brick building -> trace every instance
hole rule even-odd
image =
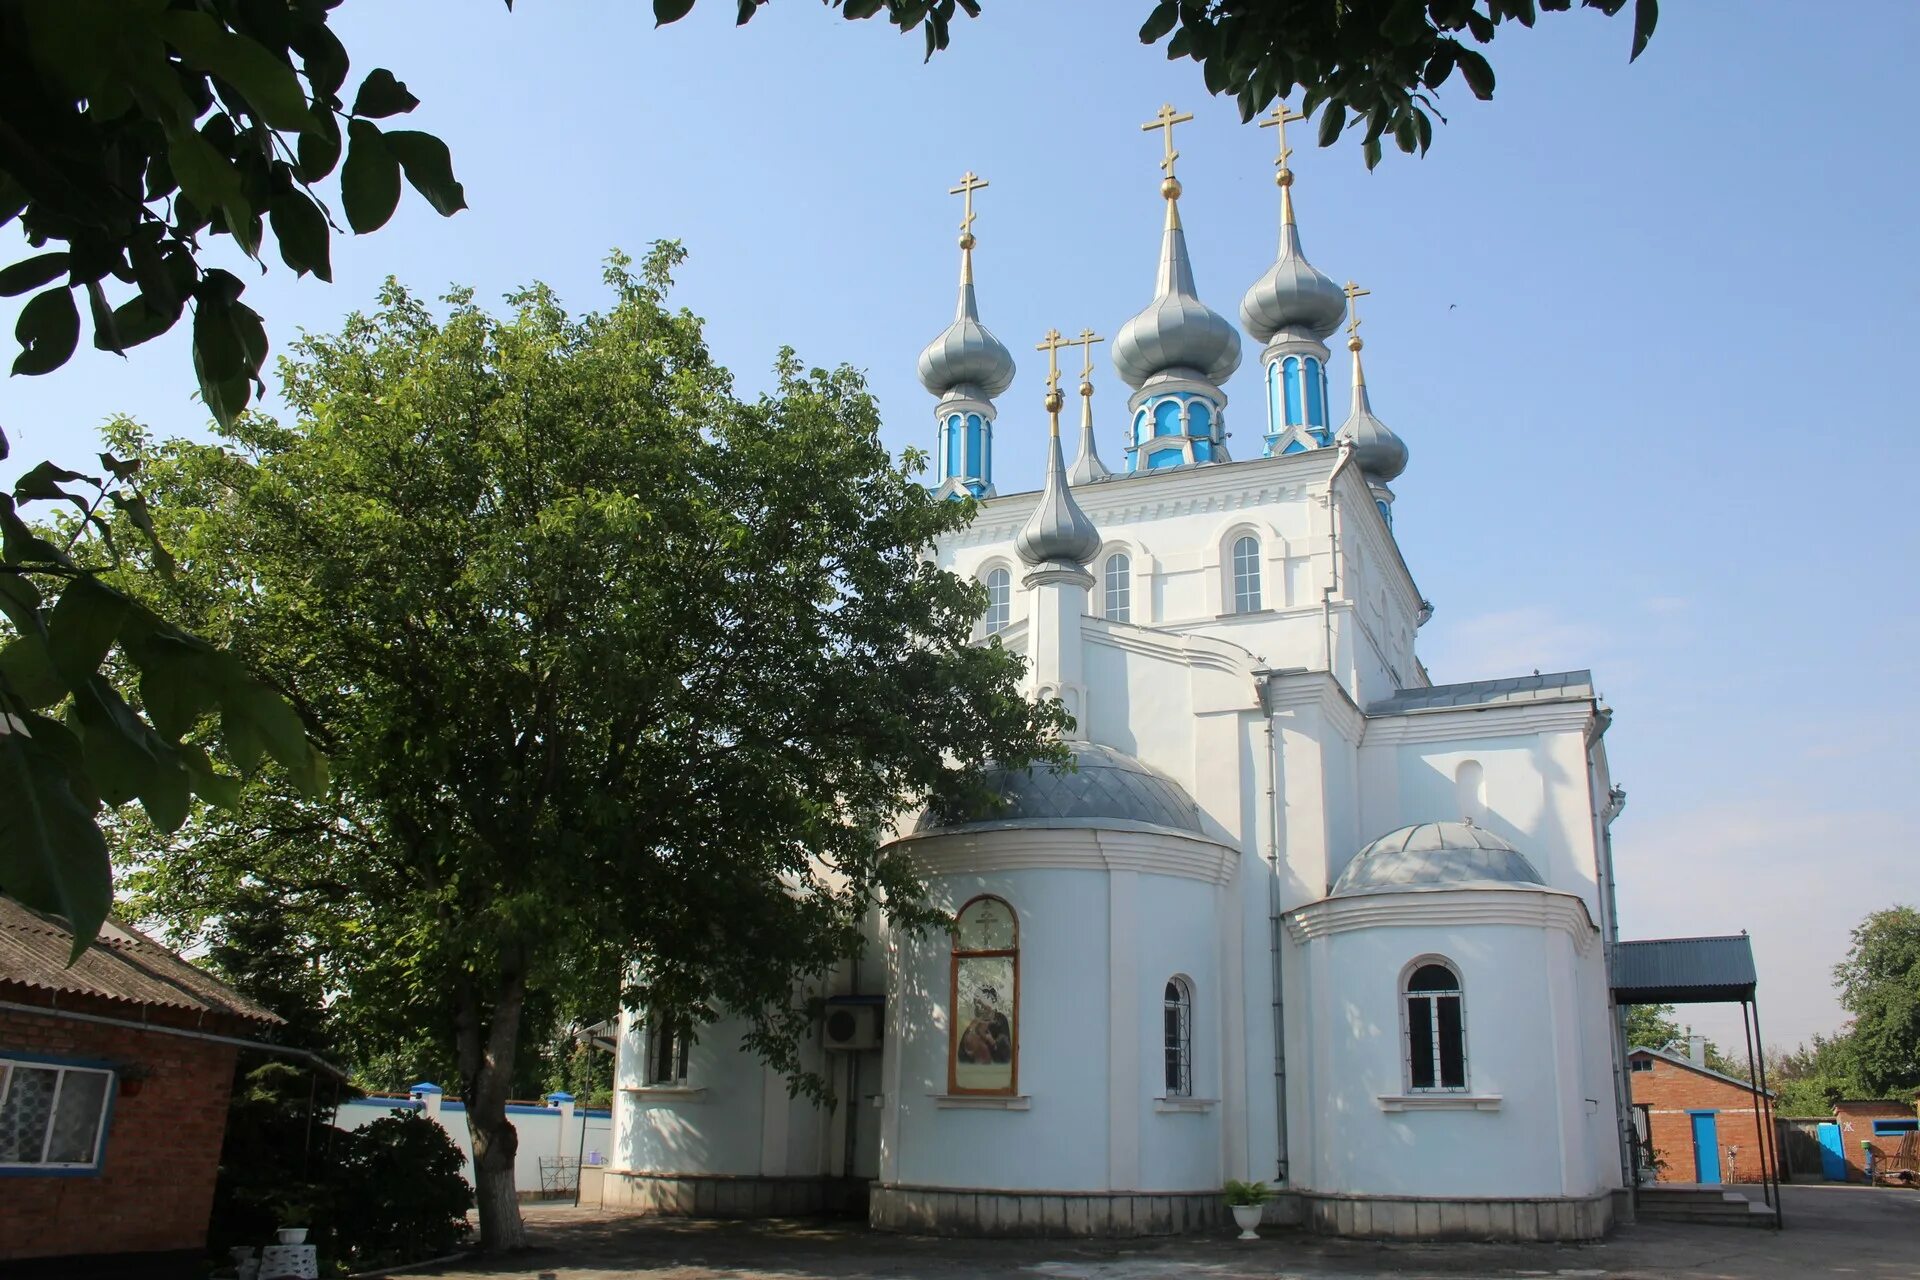
[[[1632,1099],[1638,1121],[1652,1148],[1656,1181],[1684,1183],[1743,1183],[1763,1181],[1760,1130],[1756,1120],[1755,1095],[1749,1082],[1728,1076],[1679,1055],[1639,1046],[1629,1052]]]
[[[157,1276],[204,1274],[206,1239],[236,1057],[242,1042],[280,1020],[146,937],[111,922],[75,964],[67,966],[73,937],[63,924],[0,896],[0,1273],[10,1277]]]
[[[1881,1153],[1890,1153],[1897,1148],[1903,1135],[1920,1123],[1920,1099],[1905,1101],[1894,1099],[1850,1099],[1837,1102],[1833,1110],[1840,1151],[1845,1167],[1845,1181],[1867,1182],[1866,1147],[1870,1142]]]

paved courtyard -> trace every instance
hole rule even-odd
[[[1861,1280],[1920,1277],[1920,1192],[1812,1185],[1784,1188],[1788,1227],[1783,1233],[1742,1227],[1641,1224],[1597,1245],[1396,1245],[1332,1240],[1286,1232],[1246,1245],[1225,1237],[1123,1242],[944,1240],[883,1235],[845,1224],[692,1222],[535,1207],[527,1213],[536,1247],[509,1260],[421,1269],[413,1274],[452,1280],[495,1280],[872,1280],[1159,1280],[1309,1280],[1376,1277],[1592,1277],[1619,1280],[1797,1280],[1801,1277],[1843,1276]]]

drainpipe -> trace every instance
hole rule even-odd
[[[1335,485],[1342,472],[1351,464],[1354,454],[1352,442],[1345,442],[1340,446],[1341,456],[1326,481],[1325,494],[1329,519],[1329,562],[1328,585],[1322,589],[1324,670],[1339,683],[1339,676],[1335,674],[1331,617],[1332,600],[1340,585],[1338,515]]]
[[[1289,1177],[1288,1111],[1284,1043],[1284,1000],[1282,982],[1282,927],[1278,831],[1281,815],[1277,786],[1278,757],[1276,740],[1266,696],[1266,682],[1261,680],[1261,705],[1266,722],[1269,822],[1267,860],[1269,873],[1269,935],[1274,1055],[1274,1081],[1278,1146],[1276,1182],[1285,1186]]]

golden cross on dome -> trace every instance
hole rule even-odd
[[[1049,368],[1047,378],[1048,393],[1052,394],[1058,392],[1059,374],[1057,359],[1058,350],[1062,347],[1076,345],[1073,340],[1064,339],[1057,327],[1049,330],[1042,342],[1036,345],[1036,350],[1046,351],[1049,356]]]
[[[1259,122],[1259,127],[1264,128],[1275,127],[1278,132],[1278,156],[1276,166],[1284,170],[1293,151],[1286,145],[1286,125],[1306,119],[1305,114],[1292,112],[1282,100],[1276,103],[1272,114]]]
[[[1169,104],[1163,104],[1154,120],[1141,126],[1143,133],[1158,129],[1163,130],[1164,157],[1161,166],[1169,179],[1174,177],[1174,166],[1179,154],[1173,145],[1173,129],[1176,124],[1193,121],[1192,113],[1180,114]]]
[[[1349,318],[1347,328],[1351,340],[1358,340],[1358,331],[1361,321],[1357,313],[1357,299],[1362,296],[1370,296],[1370,290],[1363,289],[1350,280],[1346,285],[1343,292],[1348,301]]]
[[[990,185],[987,181],[980,179],[973,171],[968,171],[963,177],[959,185],[949,191],[949,195],[962,195],[964,199],[963,219],[960,225],[963,236],[971,236],[971,225],[976,216],[973,210],[973,193]]]
[[[1065,340],[1061,345],[1070,346],[1082,346],[1084,358],[1081,380],[1083,384],[1090,383],[1091,375],[1094,365],[1091,349],[1091,345],[1105,341],[1103,337],[1096,335],[1090,328],[1083,330],[1077,339]]]

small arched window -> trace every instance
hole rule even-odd
[[[987,575],[985,583],[988,594],[988,606],[985,617],[985,626],[988,634],[994,634],[1008,628],[1011,618],[1011,584],[1010,573],[1005,568],[995,568]]]
[[[1470,759],[1463,762],[1457,767],[1455,777],[1457,805],[1462,819],[1472,824],[1484,824],[1486,812],[1484,777],[1484,768],[1479,761]]]
[[[1326,425],[1325,390],[1325,376],[1320,361],[1309,356],[1305,362],[1306,422],[1311,426],[1322,427]]]
[[[1298,357],[1288,356],[1283,363],[1285,417],[1288,425],[1298,425],[1303,421],[1302,410],[1301,366]]]
[[[1232,556],[1232,569],[1235,613],[1258,612],[1262,607],[1260,545],[1257,538],[1250,535],[1240,537],[1234,544]]]
[[[1018,924],[1014,911],[1003,899],[983,895],[968,902],[956,916],[952,935],[949,1093],[1014,1095],[1017,1091],[1018,1009]]]
[[[1109,620],[1124,622],[1130,622],[1130,587],[1131,569],[1130,556],[1123,552],[1116,552],[1106,560],[1103,573],[1104,587],[1103,616]]]
[[[1407,977],[1404,994],[1407,1041],[1407,1077],[1409,1091],[1453,1091],[1466,1089],[1466,1078],[1462,982],[1450,964],[1437,958],[1420,962]]]
[[[1167,982],[1164,993],[1164,1036],[1165,1096],[1169,1098],[1192,1097],[1192,1031],[1193,1003],[1191,986],[1184,978],[1176,976]]]

